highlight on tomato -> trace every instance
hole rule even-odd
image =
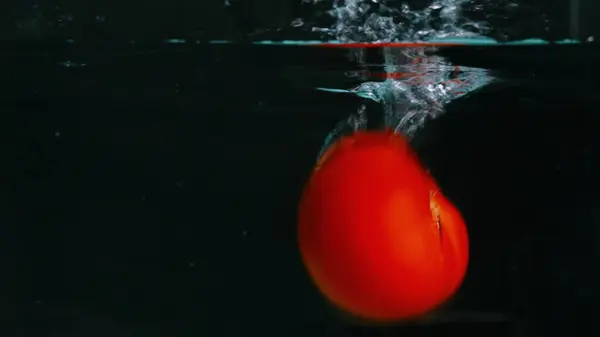
[[[319,289],[336,307],[357,318],[377,322],[413,320],[432,312],[451,298],[458,290],[466,273],[469,253],[466,226],[459,212],[443,195],[432,178],[423,167],[403,136],[388,130],[380,131],[357,131],[340,139],[322,154],[307,183],[299,205],[298,220],[298,239],[302,258],[310,276]]]

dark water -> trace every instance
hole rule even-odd
[[[427,124],[414,138],[414,146],[445,192],[463,212],[468,224],[472,242],[472,261],[465,285],[448,312],[449,319],[413,327],[358,327],[336,315],[313,288],[300,262],[295,239],[295,212],[299,193],[323,141],[336,123],[365,103],[369,111],[379,111],[379,106],[356,97],[313,91],[312,86],[352,85],[331,69],[352,67],[343,53],[241,47],[203,47],[145,46],[127,49],[93,45],[67,50],[52,44],[7,43],[2,55],[1,147],[2,227],[0,301],[5,320],[3,336],[300,336],[444,336],[474,332],[482,336],[573,336],[578,331],[596,332],[600,250],[600,199],[597,194],[600,163],[600,120],[593,69],[585,72],[544,49],[531,50],[529,63],[514,63],[515,49],[472,59],[482,50],[468,50],[452,56],[490,68],[509,81],[488,87],[450,105],[445,115]],[[86,66],[64,67],[56,63],[68,60]]]

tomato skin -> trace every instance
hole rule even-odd
[[[366,132],[362,131],[341,139],[322,156],[307,184],[299,205],[298,222],[298,236],[301,255],[310,275],[317,286],[326,297],[344,311],[364,319],[380,321],[411,319],[432,311],[451,297],[458,289],[466,272],[468,259],[468,240],[466,227],[457,209],[442,195],[432,178],[427,174],[403,137],[390,131]]]

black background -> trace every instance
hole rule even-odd
[[[472,242],[472,261],[465,285],[446,313],[470,313],[465,318],[413,327],[359,327],[329,308],[308,280],[300,262],[295,240],[295,210],[299,193],[323,141],[336,123],[365,103],[372,112],[381,107],[354,97],[312,91],[324,82],[348,85],[342,77],[322,77],[323,70],[353,66],[341,51],[319,52],[305,48],[197,47],[160,45],[159,40],[168,37],[236,38],[282,36],[288,30],[276,31],[309,10],[294,3],[258,1],[236,3],[229,9],[216,2],[60,3],[45,1],[40,15],[30,11],[30,2],[13,3],[14,11],[3,11],[2,88],[1,122],[2,250],[1,304],[3,336],[370,336],[459,334],[474,331],[480,335],[573,336],[578,330],[593,334],[598,292],[598,212],[599,124],[593,72],[582,72],[564,63],[558,72],[546,71],[558,63],[529,70],[507,58],[490,60],[489,67],[501,69],[497,76],[511,78],[450,105],[447,114],[429,124],[415,137],[413,145],[451,200],[461,209],[468,223]],[[546,30],[518,18],[496,29],[497,34],[565,36],[557,5],[536,4],[529,11],[550,12],[553,28]],[[548,49],[527,50],[527,54],[543,63]],[[124,48],[124,40],[144,38],[145,46]],[[74,37],[82,43],[72,48],[59,43],[63,37]],[[57,16],[72,13],[73,21],[60,27]],[[69,60],[86,66],[67,67],[57,64]],[[479,319],[485,312],[501,319]]]

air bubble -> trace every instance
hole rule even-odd
[[[300,27],[304,25],[304,22],[302,18],[297,18],[293,20],[290,25],[293,27]]]

